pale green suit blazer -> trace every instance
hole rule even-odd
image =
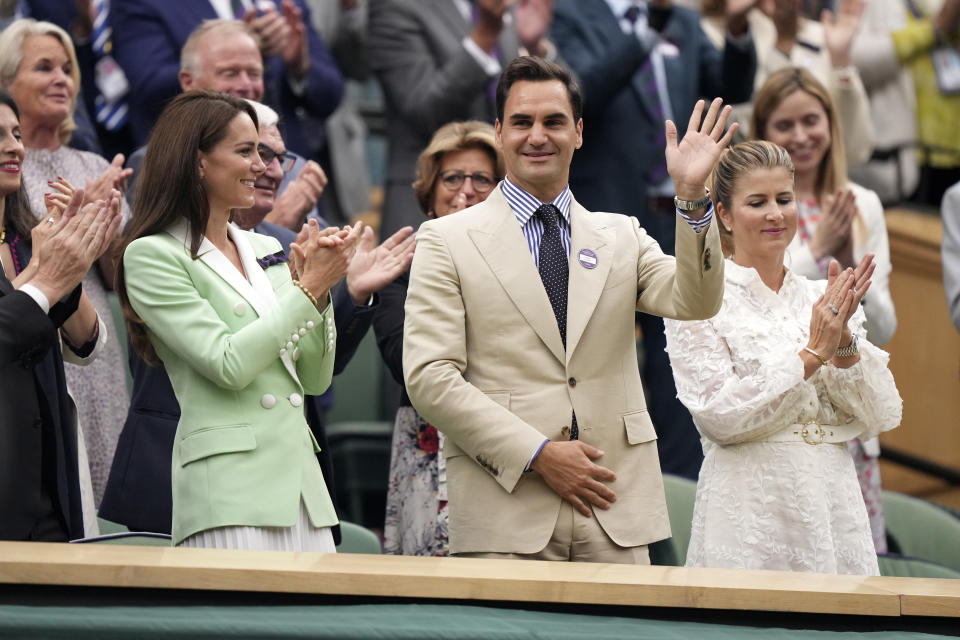
[[[123,257],[127,294],[133,308],[147,326],[148,334],[169,375],[181,410],[172,459],[173,516],[172,533],[174,544],[199,531],[229,525],[284,527],[296,524],[302,498],[314,527],[334,526],[338,521],[314,452],[320,450],[304,418],[303,394],[320,394],[331,384],[336,340],[332,304],[321,314],[292,281],[286,263],[262,268],[257,259],[282,250],[276,239],[243,231],[231,224],[229,232],[239,251],[246,278],[205,238],[196,261],[190,257],[187,223],[182,220],[161,233],[137,239],[128,246]]]
[[[552,308],[520,226],[499,187],[483,202],[459,214],[423,223],[419,231],[406,302],[403,359],[406,388],[416,410],[445,434],[451,551],[533,553],[542,550],[552,535],[562,500],[535,472],[523,472],[544,438],[568,440],[572,413],[575,409],[581,440],[606,452],[597,462],[613,470],[618,478],[610,485],[618,499],[609,510],[594,510],[596,518],[614,543],[626,547],[647,544],[670,535],[654,429],[644,401],[635,345],[634,310],[681,320],[712,317],[722,304],[723,261],[715,223],[698,235],[677,215],[676,258],[665,255],[634,219],[618,214],[589,212],[573,200],[571,207],[571,249],[568,294],[567,341],[564,349]]]

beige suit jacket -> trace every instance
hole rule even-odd
[[[425,223],[420,229],[405,308],[404,369],[407,390],[415,409],[447,435],[444,447],[447,467],[451,552],[538,552],[549,542],[562,502],[536,472],[523,472],[544,438],[567,440],[572,412],[576,411],[581,440],[606,452],[597,462],[615,471],[618,479],[610,485],[618,500],[608,511],[594,511],[605,532],[620,546],[644,545],[670,535],[654,430],[643,397],[635,347],[634,309],[676,319],[708,319],[720,309],[723,287],[723,260],[715,224],[699,235],[678,217],[676,251],[680,259],[665,255],[634,219],[618,214],[588,212],[575,201],[571,202],[572,240],[568,294],[567,347],[565,352],[547,294],[516,218],[498,186],[485,202],[460,213]],[[584,268],[577,257],[583,248],[597,255],[596,268]]]

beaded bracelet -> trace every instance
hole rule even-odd
[[[829,365],[829,361],[825,358],[809,347],[804,347],[805,351],[815,356],[820,362],[824,366]]]
[[[311,302],[318,311],[321,311],[321,308],[317,299],[299,280],[293,279],[292,281],[294,285],[301,289]]]

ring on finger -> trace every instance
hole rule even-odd
[[[55,218],[51,217],[48,217],[46,221],[49,223],[53,223],[55,222]]]
[[[828,307],[832,312],[835,316],[839,314],[839,309],[832,303],[828,303]]]

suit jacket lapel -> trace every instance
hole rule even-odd
[[[270,283],[256,259],[255,252],[248,239],[237,229],[231,225],[228,230],[237,247],[244,269],[256,286],[249,281],[236,268],[223,253],[218,250],[208,239],[204,238],[198,251],[199,259],[247,301],[260,317],[269,312],[275,302]],[[186,220],[179,220],[165,230],[185,246],[189,245],[189,228]],[[295,380],[299,381],[295,369],[288,353],[281,357],[285,367]],[[264,293],[264,288],[270,289],[269,294]]]
[[[230,224],[228,230],[237,247],[241,262],[249,279],[249,283],[256,295],[257,303],[248,298],[259,316],[263,316],[265,312],[274,309],[278,305],[273,286],[264,270],[257,261],[258,256],[248,237],[236,225]],[[299,379],[289,350],[280,357],[289,374],[299,383]]]
[[[477,249],[520,313],[558,360],[564,362],[564,348],[550,302],[520,226],[498,186],[481,206],[490,210],[485,214],[496,219],[496,224],[486,224],[482,227],[472,229],[468,232]]]
[[[569,362],[571,356],[576,348],[595,309],[614,259],[613,251],[615,242],[615,233],[600,222],[574,200],[571,204],[571,223],[572,227],[570,269],[568,289],[567,340],[566,361]],[[593,251],[597,258],[596,266],[592,269],[583,266],[578,258],[581,250]]]

